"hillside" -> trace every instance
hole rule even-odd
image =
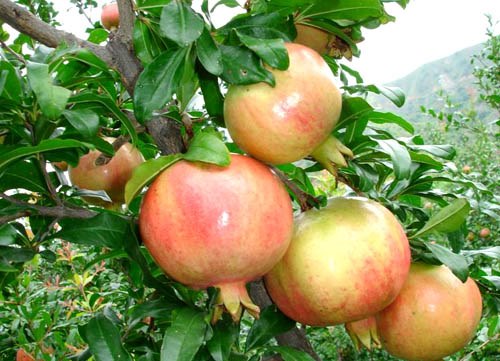
[[[478,45],[464,49],[447,57],[423,65],[408,75],[385,85],[399,87],[406,93],[406,103],[400,110],[380,97],[374,99],[375,105],[399,114],[412,121],[417,121],[423,117],[419,107],[424,106],[438,111],[443,109],[444,104],[438,94],[440,90],[444,90],[450,97],[454,104],[461,104],[463,109],[474,109],[482,120],[488,121],[495,119],[495,114],[478,99],[478,92],[475,85],[475,79],[472,73],[473,67],[470,62],[472,56],[479,53],[483,45]]]

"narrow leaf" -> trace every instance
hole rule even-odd
[[[183,308],[178,310],[177,314],[171,325],[167,329],[164,336],[161,351],[161,361],[191,361],[204,341],[204,337],[207,327],[205,320],[205,314],[191,308]]]
[[[284,40],[280,38],[274,39],[267,39],[257,38],[242,34],[241,32],[236,31],[236,34],[244,45],[253,51],[267,64],[274,68],[281,70],[286,70],[289,65],[289,60],[288,53],[285,46]]]
[[[153,112],[163,107],[172,97],[175,90],[179,87],[183,74],[184,62],[187,50],[185,47],[180,49],[169,50],[159,55],[153,62],[148,65],[140,75],[136,84],[134,98],[134,109],[136,117],[140,122],[144,122],[148,120],[153,116]]]
[[[131,179],[127,183],[125,189],[125,201],[128,206],[138,193],[158,175],[165,169],[181,159],[181,155],[175,154],[174,155],[164,156],[154,159],[148,160],[134,169]]]
[[[196,42],[196,49],[198,58],[205,69],[210,73],[214,75],[218,76],[222,73],[223,69],[222,58],[222,54],[220,50],[208,30],[204,28],[203,32]]]
[[[272,86],[275,86],[275,79],[272,73],[266,69],[264,67],[257,55],[249,49],[242,47],[221,45],[220,48],[223,55],[223,71],[221,78],[227,82],[233,84],[241,84],[239,85],[251,84],[259,82],[265,82]]]
[[[225,361],[229,360],[229,356],[231,352],[232,347],[237,340],[239,333],[239,329],[238,324],[233,322],[230,318],[226,318],[222,320],[219,320],[213,327],[213,335],[211,339],[207,341],[207,347],[212,357],[215,361]]]
[[[374,139],[379,145],[385,153],[389,155],[392,161],[394,173],[397,179],[405,179],[409,178],[411,169],[411,158],[407,149],[395,140],[391,139],[386,140]]]
[[[99,128],[99,116],[95,112],[90,109],[75,109],[71,110],[65,110],[63,113],[64,116],[73,127],[85,138],[91,138],[95,136]]]
[[[197,14],[193,10],[185,1],[179,0],[172,0],[163,8],[160,19],[160,28],[164,36],[175,42],[182,47],[186,47],[200,37],[203,31],[205,25],[203,19]]]
[[[262,311],[259,318],[255,320],[248,334],[245,347],[246,352],[256,347],[262,346],[271,339],[276,336],[289,330],[295,326],[296,322],[288,318],[273,305],[271,305]]]
[[[459,198],[440,210],[430,218],[427,222],[418,232],[411,236],[411,238],[417,238],[431,231],[444,232],[452,232],[458,230],[468,215],[470,210],[470,206],[467,200],[463,198]]]
[[[41,64],[32,62],[27,62],[27,74],[30,85],[38,100],[42,113],[48,118],[54,120],[58,118],[65,108],[71,93],[70,90],[57,86],[53,85],[52,80],[49,74],[49,66],[45,64]]]
[[[433,244],[425,241],[425,245],[432,253],[438,260],[450,268],[455,275],[463,282],[467,280],[469,272],[467,262],[464,256],[454,253],[450,250],[438,244]]]
[[[51,238],[59,238],[74,243],[101,246],[105,246],[114,249],[122,249],[124,236],[127,230],[128,222],[123,218],[110,213],[101,213],[91,218],[79,220],[78,223],[71,219],[65,219],[60,222],[62,230],[51,236]]]
[[[291,347],[285,346],[273,346],[275,347],[270,347],[269,349],[276,352],[280,354],[280,355],[284,361],[314,361],[314,358],[310,355],[304,351],[296,349]]]
[[[92,354],[97,361],[124,361],[131,360],[131,358],[127,351],[123,347],[119,331],[112,321],[107,318],[102,314],[99,314],[90,320],[88,324],[81,329],[82,335],[89,345],[89,348]]]
[[[187,152],[183,156],[184,159],[190,161],[197,161],[214,164],[221,166],[228,166],[231,160],[229,151],[224,143],[215,132],[197,132],[191,143]]]

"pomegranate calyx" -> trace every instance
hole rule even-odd
[[[359,351],[364,347],[369,350],[371,350],[374,348],[381,348],[381,342],[379,338],[376,326],[376,321],[374,316],[365,319],[348,323],[345,324],[345,328],[354,345],[355,349]]]
[[[346,157],[349,158],[353,158],[354,156],[353,152],[347,147],[343,144],[337,138],[332,135],[330,135],[327,139],[314,150],[311,154],[311,156],[333,175],[336,176],[338,166],[339,167],[346,167],[347,165]]]
[[[254,317],[258,319],[260,312],[260,308],[252,302],[249,296],[244,282],[240,282],[228,283],[215,286],[219,289],[219,294],[215,306],[212,318],[212,323],[216,323],[224,311],[227,311],[232,317],[233,321],[238,322],[244,309]]]

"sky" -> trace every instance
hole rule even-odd
[[[372,30],[363,29],[365,40],[358,45],[361,51],[361,57],[345,64],[360,72],[366,83],[383,84],[403,77],[425,63],[445,57],[467,47],[477,44],[486,40],[487,19],[484,14],[491,14],[496,21],[500,21],[500,0],[411,0],[405,10],[401,9],[397,4],[388,3],[386,8],[389,13],[396,17],[396,21]],[[66,0],[55,0],[54,2],[61,13],[60,20],[63,24],[63,29],[81,36],[86,24],[84,19],[76,11],[68,12],[72,4]],[[233,10],[224,11],[224,7],[220,6],[214,14],[216,25],[220,26],[229,20]],[[93,21],[99,20],[100,9],[94,9],[90,14]],[[200,4],[202,0],[194,0],[195,7]],[[496,33],[500,33],[500,23],[496,28]],[[106,0],[98,0],[99,4],[104,4]],[[211,0],[209,4],[214,4],[216,0]]]

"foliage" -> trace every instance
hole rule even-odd
[[[288,57],[282,43],[296,38],[295,22],[306,22],[327,30],[355,55],[364,28],[376,28],[394,19],[384,9],[385,0],[338,1],[327,4],[310,0],[249,0],[245,11],[220,28],[213,27],[208,0],[202,3],[200,14],[186,2],[175,0],[138,0],[135,4],[133,29],[129,28],[134,50],[133,58],[140,74],[129,74],[114,57],[101,56],[104,51],[116,51],[124,33],[108,34],[96,23],[88,31],[88,42],[81,47],[62,40],[54,50],[41,39],[21,33],[14,40],[0,27],[0,220],[0,358],[13,360],[17,349],[24,348],[41,360],[254,360],[278,354],[285,360],[311,360],[306,351],[275,343],[274,337],[296,326],[272,305],[264,309],[258,321],[246,316],[238,324],[225,317],[214,325],[209,322],[217,294],[215,289],[194,291],[170,279],[159,270],[142,244],[136,225],[143,190],[158,173],[179,159],[226,165],[229,151],[242,152],[226,137],[223,115],[224,94],[228,85],[265,82],[271,85],[276,81],[263,62],[285,69]],[[485,298],[485,317],[472,350],[491,351],[480,344],[498,345],[500,296],[499,287],[498,248],[491,248],[487,242],[464,244],[467,229],[464,223],[471,207],[482,220],[485,201],[495,193],[497,181],[491,178],[494,150],[484,157],[480,173],[461,177],[453,163],[457,153],[452,145],[427,143],[408,120],[394,113],[374,108],[365,96],[373,93],[401,106],[406,99],[399,89],[363,83],[362,76],[338,58],[324,57],[343,86],[343,107],[341,117],[332,134],[355,153],[345,166],[337,168],[324,190],[315,189],[322,166],[310,159],[274,168],[288,187],[295,208],[320,207],[331,194],[360,194],[382,203],[399,218],[411,240],[413,258],[436,264],[445,263],[463,280],[469,274],[479,282]],[[87,204],[82,196],[108,199],[102,192],[77,189],[70,184],[66,175],[51,163],[63,161],[74,167],[87,151],[97,149],[109,158],[116,150],[101,137],[112,136],[134,143],[148,160],[136,172],[126,189],[127,205],[113,210]],[[58,25],[50,2],[17,0],[46,23]],[[308,330],[309,338],[326,360],[334,355],[317,343],[331,333],[329,329]],[[342,355],[353,351],[345,343],[346,337],[337,327],[331,331]],[[155,133],[155,123],[159,119],[179,132]],[[82,13],[96,5],[94,1],[71,1]],[[174,150],[164,146],[164,138],[176,138],[182,145]],[[485,93],[490,89],[484,81],[491,76],[476,72]],[[90,45],[107,40],[111,47],[95,48]],[[236,6],[234,1],[219,1],[216,6]],[[496,209],[492,201],[487,207],[493,214]],[[394,1],[404,7],[408,1]]]

